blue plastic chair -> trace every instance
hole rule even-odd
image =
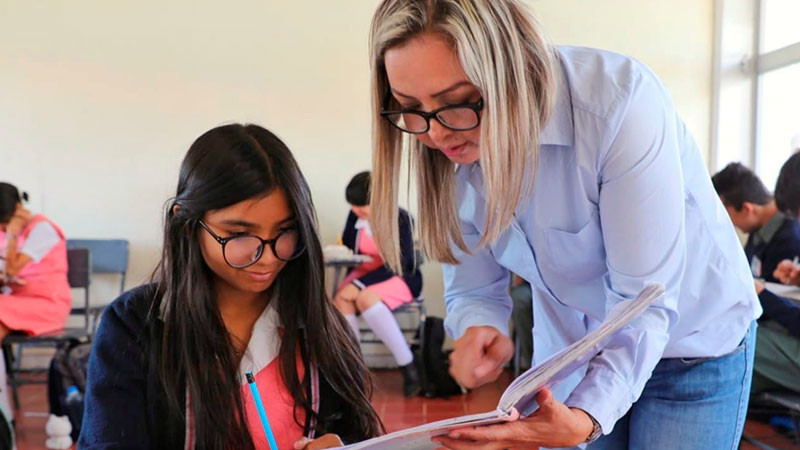
[[[120,275],[120,295],[124,290],[129,259],[129,241],[122,239],[67,239],[67,249],[78,248],[84,248],[88,249],[91,255],[91,273],[116,274]],[[91,335],[94,336],[99,320],[99,319],[106,305],[90,307],[88,311],[82,312],[79,307],[72,310],[74,314],[84,313],[92,317]]]

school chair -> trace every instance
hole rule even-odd
[[[120,276],[119,295],[124,292],[125,283],[129,260],[129,241],[122,239],[67,239],[67,248],[84,248],[89,249],[91,256],[91,273],[96,274],[108,274]],[[107,304],[91,306],[87,313],[91,319],[91,336],[95,334],[101,315]],[[82,314],[81,308],[76,308],[73,313]]]
[[[21,368],[22,350],[25,346],[46,347],[52,347],[56,348],[71,341],[86,342],[91,341],[89,310],[89,290],[91,274],[91,256],[88,248],[73,248],[67,250],[68,270],[68,279],[70,287],[84,290],[84,307],[71,309],[70,316],[83,316],[83,326],[77,327],[66,327],[36,336],[29,336],[22,334],[10,334],[2,341],[3,356],[5,360],[7,375],[7,384],[11,390],[15,409],[19,408],[18,386],[29,384],[46,384],[47,367],[27,368]],[[13,346],[19,347],[16,356]]]
[[[793,428],[792,432],[794,443],[800,446],[800,395],[787,390],[776,390],[761,393],[751,400],[751,404],[749,408],[748,414],[771,415],[776,415],[789,416]],[[775,448],[768,445],[764,438],[756,438],[747,434],[743,434],[742,439],[754,445],[759,448],[767,450]]]

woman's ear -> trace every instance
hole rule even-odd
[[[179,212],[180,208],[181,208],[179,204],[176,203],[172,206],[171,211],[172,215],[175,215]]]

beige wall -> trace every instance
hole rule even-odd
[[[277,131],[295,153],[311,185],[318,210],[324,242],[333,242],[345,219],[344,186],[354,172],[370,167],[367,32],[375,1],[357,0],[319,1],[185,2],[15,1],[0,5],[0,179],[11,180],[32,194],[32,208],[50,215],[73,237],[123,237],[131,240],[130,286],[139,283],[149,275],[158,255],[162,206],[174,189],[179,162],[192,140],[210,127],[229,121],[253,121]],[[535,0],[531,2],[552,41],[606,48],[633,55],[653,67],[673,93],[677,105],[704,150],[708,140],[712,23],[712,0],[698,0]],[[441,273],[435,264],[427,264],[425,293],[433,313],[443,314]],[[110,282],[94,295],[98,300],[111,295]]]

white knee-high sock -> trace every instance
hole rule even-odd
[[[357,341],[360,342],[361,338],[360,329],[357,316],[354,314],[345,314],[344,316],[351,328],[355,336]]]
[[[390,350],[399,366],[405,366],[413,361],[413,356],[410,350],[407,342],[390,310],[384,303],[379,302],[362,312],[362,316],[373,331]]]

